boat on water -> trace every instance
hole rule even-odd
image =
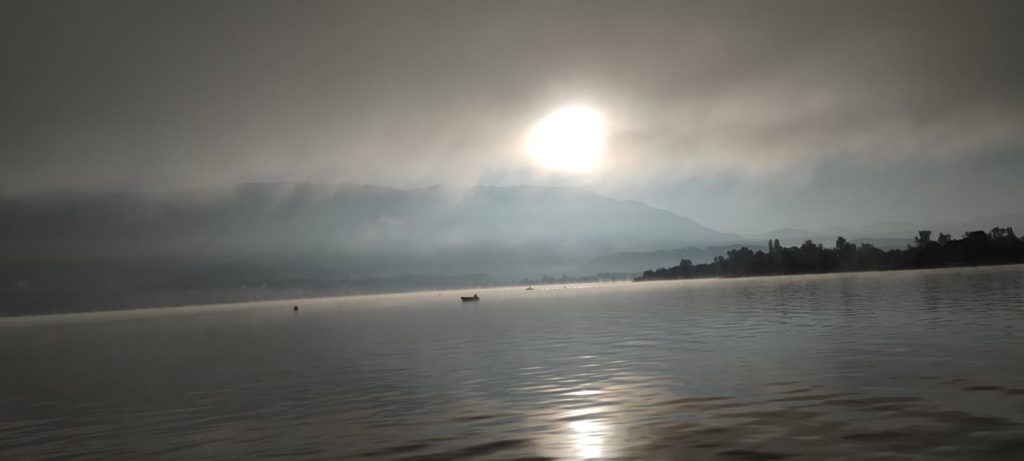
[[[464,296],[460,299],[464,302],[479,301],[479,299],[480,299],[478,295],[475,294],[471,297],[466,297]]]

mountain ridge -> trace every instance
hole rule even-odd
[[[642,251],[741,240],[739,235],[718,232],[685,217],[638,202],[608,198],[589,189],[539,186],[433,186],[409,190],[361,184],[253,183],[227,188],[179,193],[130,193],[44,194],[26,197],[0,197],[0,211],[11,225],[0,228],[0,247],[4,261],[180,261],[184,264],[204,261],[281,260],[291,264],[301,259],[351,260],[349,274],[372,266],[383,275],[421,271],[490,272],[480,255],[492,257],[511,252],[513,261],[529,252],[537,262],[548,257],[552,264],[534,266],[525,259],[512,273],[528,275],[566,269],[595,255],[623,251]],[[422,261],[422,269],[399,264],[389,270],[385,259]],[[460,267],[459,257],[468,262]]]

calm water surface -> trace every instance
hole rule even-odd
[[[535,290],[505,289],[480,291],[480,303],[459,303],[458,292],[304,301],[296,314],[285,302],[0,320],[0,459],[194,459],[255,458],[385,460],[697,459],[750,460],[799,459],[1024,459],[1024,267],[1012,267],[609,285]]]

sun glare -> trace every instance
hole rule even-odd
[[[552,112],[537,122],[531,129],[526,139],[525,147],[532,160],[543,169],[559,172],[576,174],[591,172],[598,168],[603,161],[607,132],[606,119],[600,111],[586,106],[566,106]]]

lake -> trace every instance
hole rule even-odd
[[[0,319],[0,459],[373,459],[416,461],[453,460],[634,459],[638,460],[915,459],[1024,460],[1024,266],[637,283],[479,290],[479,303],[461,303],[458,297],[472,292],[426,293]]]

